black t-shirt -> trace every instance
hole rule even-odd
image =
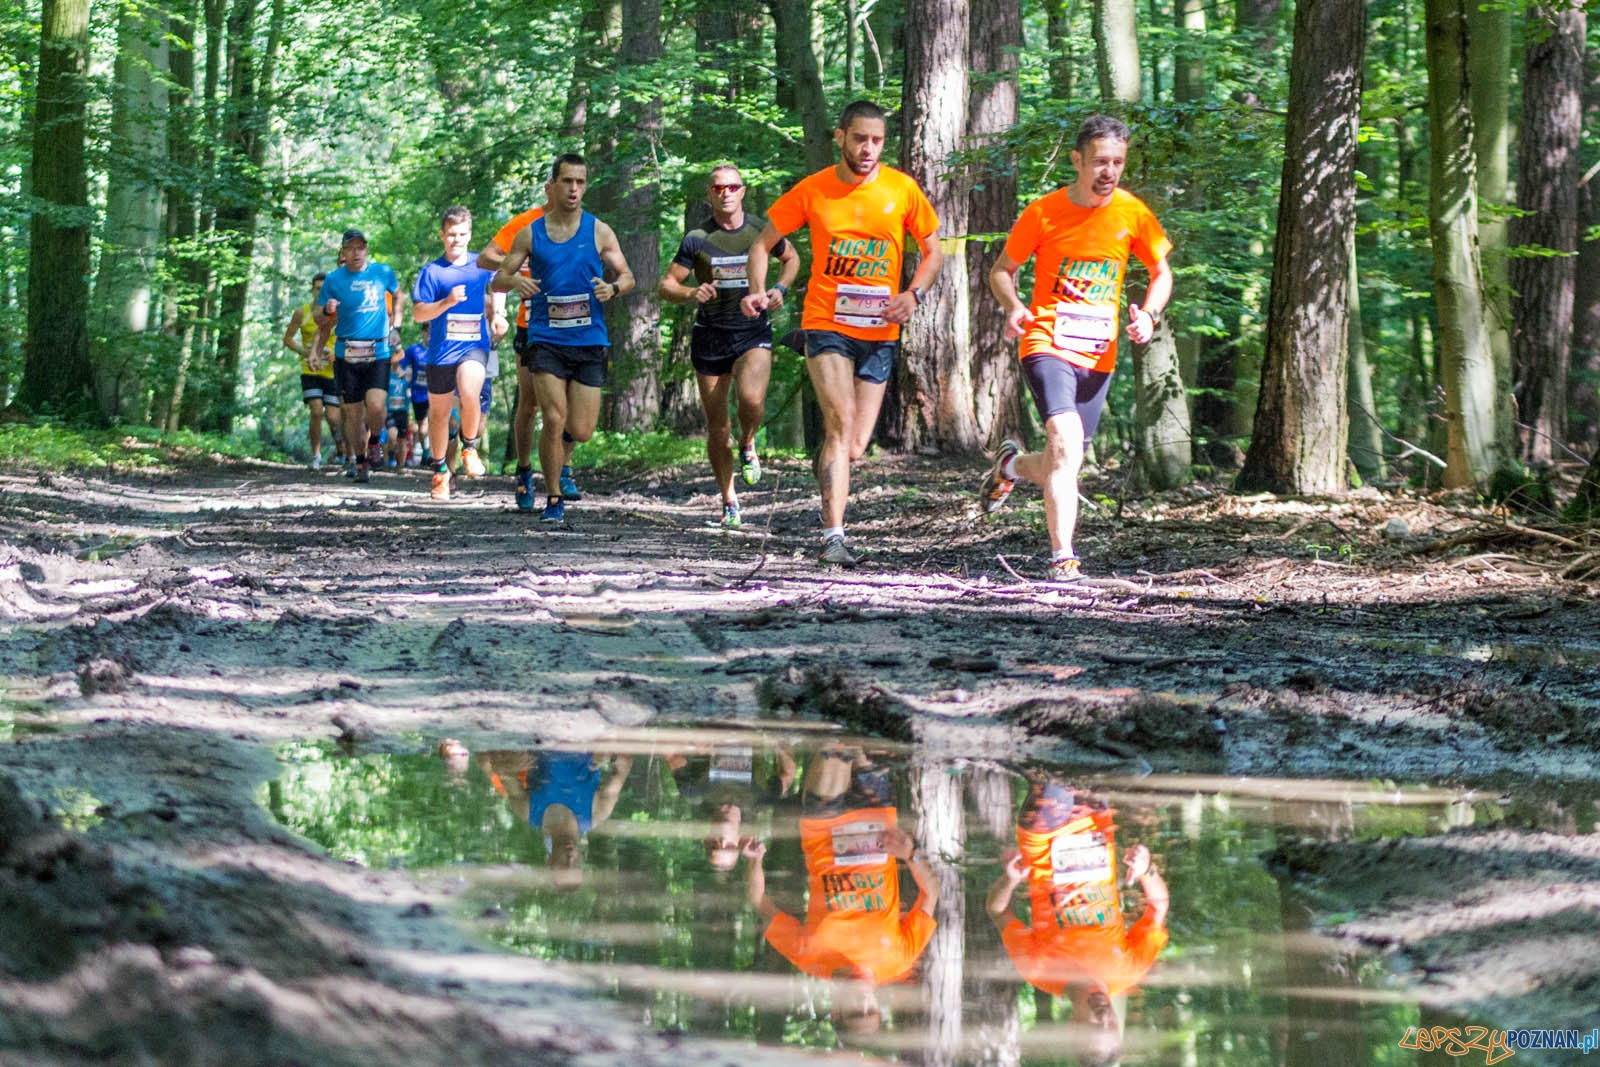
[[[718,286],[717,298],[698,307],[697,325],[726,329],[747,327],[766,320],[765,312],[757,319],[746,318],[738,306],[749,290],[747,268],[748,252],[765,228],[766,219],[746,213],[742,226],[735,230],[722,229],[712,217],[683,237],[673,262],[689,270],[697,285],[710,282]],[[780,239],[771,251],[774,260],[785,252],[786,242]]]

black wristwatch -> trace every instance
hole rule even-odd
[[[919,308],[924,302],[924,292],[921,288],[913,287],[908,290],[913,296]]]
[[[780,292],[785,299],[786,299],[789,293],[789,290],[787,286],[781,283],[777,283],[772,286],[772,288]]]

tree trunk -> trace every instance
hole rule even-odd
[[[1348,420],[1345,407],[1349,266],[1355,218],[1355,162],[1365,30],[1364,5],[1358,0],[1302,0],[1297,4],[1285,147],[1262,379],[1252,438],[1239,488],[1287,494],[1337,494],[1345,491]]]
[[[1135,370],[1135,427],[1138,485],[1157,490],[1172,489],[1192,480],[1192,435],[1186,393],[1175,341],[1169,323],[1163,321],[1147,345],[1130,344]]]
[[[64,413],[86,409],[92,402],[92,376],[88,346],[89,211],[85,160],[89,0],[43,0],[39,60],[32,142],[32,188],[35,201],[30,226],[27,344],[20,402],[26,408]]]
[[[915,770],[913,777],[913,811],[916,821],[916,847],[938,878],[941,888],[933,913],[938,924],[920,962],[923,997],[928,1014],[924,1046],[919,1061],[927,1067],[950,1067],[959,1061],[962,1044],[962,977],[965,956],[963,938],[965,899],[962,886],[965,834],[961,781],[950,766],[928,760]],[[915,43],[916,35],[908,26],[908,39]]]
[[[125,2],[118,17],[104,229],[95,288],[93,334],[100,343],[95,361],[97,398],[102,415],[138,422],[143,406],[150,346],[140,337],[150,328],[157,254],[161,237],[160,188],[153,176],[165,151],[164,126],[158,119],[167,113],[167,92],[160,75],[166,72],[166,46],[161,26],[146,21],[160,15]]]
[[[1430,234],[1432,243],[1434,290],[1438,316],[1435,357],[1446,399],[1446,487],[1486,486],[1498,464],[1494,444],[1495,385],[1493,359],[1484,313],[1477,229],[1478,206],[1467,60],[1467,10],[1474,0],[1428,0],[1426,7],[1430,134]]]
[[[1600,517],[1600,448],[1597,448],[1574,497],[1566,512],[1566,516],[1573,521],[1587,522]]]
[[[197,224],[195,200],[191,192],[198,160],[195,136],[195,73],[193,51],[197,2],[189,0],[174,5],[168,17],[170,82],[167,123],[168,181],[166,187],[166,247],[169,281],[163,294],[163,330],[168,348],[176,354],[170,381],[158,387],[157,425],[171,431],[176,430],[186,382],[186,373],[198,301],[194,285],[194,262],[190,246]]]
[[[780,107],[798,113],[802,125],[807,171],[821,170],[834,162],[834,149],[831,134],[834,123],[830,116],[811,35],[812,21],[812,0],[767,0],[775,28],[774,43],[778,72],[776,99]]]
[[[630,293],[612,301],[606,312],[612,340],[612,387],[606,398],[608,428],[636,432],[652,428],[660,416],[660,305],[656,293],[660,278],[658,203],[660,191],[656,161],[660,158],[662,125],[660,99],[653,97],[629,106],[627,128],[621,131],[616,159],[622,162],[617,186],[624,191],[617,217],[612,223],[637,284]],[[661,30],[661,0],[622,0],[621,57],[623,68],[651,81],[659,75],[649,68],[660,60],[663,54]]]
[[[1183,103],[1198,101],[1205,96],[1206,74],[1202,45],[1206,35],[1206,15],[1203,0],[1176,0],[1175,17],[1180,34],[1173,61],[1173,94],[1176,101]]]
[[[573,60],[573,76],[568,88],[565,106],[563,134],[569,146],[585,145],[593,83],[609,71],[617,50],[621,32],[621,0],[589,0],[583,8]]]
[[[1236,31],[1241,31],[1255,37],[1255,51],[1262,64],[1253,86],[1239,93],[1238,97],[1241,102],[1253,106],[1263,106],[1267,72],[1277,66],[1276,57],[1278,46],[1281,0],[1235,0],[1234,21]],[[1248,83],[1251,79],[1247,72],[1244,77]]]
[[[1349,321],[1347,327],[1347,390],[1349,429],[1349,457],[1362,478],[1369,483],[1383,479],[1386,475],[1382,433],[1377,420],[1371,372],[1366,352],[1353,226],[1349,254],[1348,279]]]
[[[1044,0],[1046,20],[1049,84],[1049,97],[1064,101],[1070,99],[1072,86],[1072,58],[1071,14],[1074,6],[1066,0]],[[980,2],[977,8],[981,9],[986,5]]]
[[[1580,240],[1575,271],[1575,298],[1572,347],[1573,410],[1580,420],[1581,432],[1576,435],[1588,448],[1600,441],[1600,237],[1583,240],[1581,235],[1593,234],[1600,225],[1600,178],[1592,175],[1579,188],[1579,224]],[[1600,48],[1587,52],[1584,103],[1585,129],[1600,129]],[[1587,175],[1597,160],[1583,160],[1584,171]]]
[[[902,101],[901,166],[925,190],[937,213],[943,233],[967,233],[969,185],[945,163],[950,154],[961,147],[968,117],[968,57],[969,36],[967,0],[910,0],[906,8],[908,51]],[[901,357],[896,368],[898,405],[886,414],[885,439],[907,450],[928,449],[962,453],[976,452],[980,444],[972,381],[970,298],[966,256],[947,255],[941,273],[928,289],[923,307],[902,330]],[[912,257],[906,256],[906,277],[910,276]]]
[[[1093,36],[1096,46],[1096,63],[1100,95],[1103,102],[1138,103],[1141,97],[1141,73],[1135,0],[1093,0]]]
[[[1495,208],[1507,207],[1509,152],[1508,93],[1512,31],[1508,8],[1482,3],[1468,6],[1469,88],[1473,121],[1473,140],[1480,203]],[[1490,213],[1479,218],[1479,238],[1487,326],[1495,373],[1495,437],[1498,454],[1515,455],[1517,444],[1510,329],[1511,310],[1508,268],[1508,226],[1505,219]]]
[[[1017,173],[1008,164],[989,163],[976,175],[968,201],[967,233],[997,235],[992,241],[969,240],[966,244],[976,421],[980,440],[992,451],[1007,437],[1019,437],[1026,423],[1023,389],[1015,345],[1004,340],[1005,314],[988,289],[988,275],[1003,248],[1003,237],[1016,218],[1018,190]],[[986,0],[969,8],[969,54],[972,77],[968,113],[968,142],[976,146],[992,145],[1019,120],[1019,55],[1022,44],[1021,0]]]
[[[1521,454],[1530,461],[1548,462],[1561,455],[1567,428],[1567,382],[1573,314],[1577,240],[1579,161],[1582,112],[1581,99],[1586,21],[1582,8],[1529,8],[1528,21],[1547,24],[1548,33],[1527,43],[1525,53],[1517,197],[1522,214],[1511,225],[1515,245],[1535,245],[1559,254],[1519,257],[1511,262],[1509,278],[1512,289],[1512,356],[1519,420],[1524,427]]]

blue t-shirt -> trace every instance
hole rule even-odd
[[[558,804],[567,808],[576,816],[580,834],[587,833],[592,826],[593,804],[600,782],[600,771],[591,754],[585,753],[549,750],[535,753],[535,764],[528,774],[527,785],[529,792],[529,822],[535,828],[540,827],[545,813],[552,805]]]
[[[399,359],[391,363],[387,391],[386,408],[390,411],[397,411],[406,409],[410,382],[414,361],[408,349]]]
[[[405,349],[405,354],[409,361],[408,381],[411,401],[415,403],[427,403],[429,399],[425,370],[427,347],[420,343],[415,343]]]
[[[338,300],[335,358],[358,362],[389,358],[388,336],[391,324],[390,312],[384,293],[398,293],[398,281],[393,269],[386,264],[370,262],[363,271],[354,274],[342,266],[327,276],[315,300],[319,309],[331,300]]]
[[[479,268],[475,259],[469,256],[460,264],[451,264],[442,257],[425,265],[414,284],[412,298],[415,304],[433,303],[446,297],[457,284],[465,287],[467,300],[452,306],[429,322],[428,365],[445,366],[457,364],[470,351],[488,351],[490,347],[488,326],[484,316],[488,286],[496,272]]]
[[[609,344],[603,306],[593,293],[593,279],[604,277],[604,269],[595,242],[595,216],[583,211],[576,234],[560,244],[549,239],[546,227],[547,217],[542,217],[532,222],[529,261],[531,275],[539,281],[541,292],[529,299],[528,341],[563,346],[603,346]]]

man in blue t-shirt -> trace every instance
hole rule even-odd
[[[449,500],[451,475],[446,456],[451,407],[460,404],[461,461],[467,477],[480,478],[486,471],[477,449],[483,419],[477,402],[487,374],[491,348],[505,332],[504,292],[496,292],[486,301],[487,287],[495,272],[477,266],[477,257],[469,250],[472,222],[469,209],[455,205],[444,212],[440,234],[445,254],[423,267],[412,292],[414,320],[429,325],[427,368],[430,450],[436,461],[431,494],[434,500]],[[497,312],[491,324],[485,313],[490,306]]]
[[[432,463],[427,437],[428,399],[426,380],[426,344],[414,343],[406,348],[405,352],[410,361],[407,377],[408,396],[412,407],[412,421],[417,430],[413,437],[412,446],[405,465],[412,468],[418,465],[420,452],[421,462],[431,467]]]
[[[548,499],[540,520],[557,524],[565,520],[560,475],[565,458],[563,433],[579,444],[592,436],[599,417],[601,394],[608,375],[609,346],[603,304],[632,290],[636,283],[613,229],[581,208],[587,184],[587,164],[581,155],[564,154],[554,162],[543,215],[517,234],[491,285],[496,292],[516,291],[529,305],[528,342],[523,362],[531,370],[542,417],[538,451]],[[518,467],[517,505],[532,510],[531,471]],[[525,260],[530,264],[531,278],[517,273]],[[602,277],[609,270],[613,280]]]
[[[399,353],[399,326],[403,302],[395,273],[388,265],[369,261],[367,239],[359,229],[349,229],[342,235],[340,252],[343,264],[326,278],[314,302],[318,333],[312,349],[320,357],[330,332],[336,333],[335,383],[346,408],[344,427],[348,447],[357,457],[355,480],[368,482],[370,467],[383,464],[380,434],[384,426],[390,363]]]

